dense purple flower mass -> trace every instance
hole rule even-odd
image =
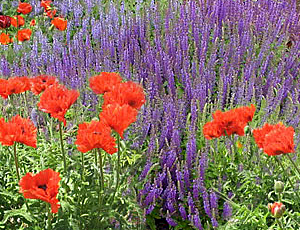
[[[71,14],[65,34],[55,33],[51,36],[52,42],[48,42],[49,37],[37,27],[34,39],[22,45],[13,45],[15,60],[11,60],[4,55],[8,48],[0,49],[0,75],[6,77],[13,75],[36,75],[45,73],[57,76],[61,82],[72,88],[78,88],[82,93],[82,104],[88,108],[95,107],[98,103],[97,97],[87,90],[88,78],[95,72],[118,72],[127,80],[133,80],[142,84],[147,95],[147,102],[141,110],[137,122],[132,125],[129,132],[136,137],[134,147],[138,148],[146,145],[148,159],[139,179],[150,178],[139,192],[139,202],[148,215],[157,207],[162,208],[161,212],[172,227],[177,225],[176,219],[187,219],[198,229],[203,229],[202,224],[208,219],[215,228],[222,218],[228,220],[233,212],[229,202],[221,202],[216,194],[205,183],[207,165],[210,160],[214,142],[205,142],[205,148],[198,150],[197,141],[205,141],[199,134],[199,123],[205,120],[208,112],[220,109],[253,103],[262,111],[262,123],[279,108],[287,124],[295,128],[299,125],[300,113],[297,105],[300,100],[299,90],[300,54],[299,32],[300,24],[294,4],[290,4],[285,1],[259,0],[236,1],[232,0],[218,0],[180,1],[170,0],[166,11],[161,11],[156,1],[152,1],[150,8],[143,11],[142,1],[136,1],[135,11],[125,11],[124,7],[117,7],[111,2],[109,12],[97,7],[97,17],[89,16],[94,8],[101,5],[101,1],[86,0],[84,5],[76,0],[63,2],[55,6],[66,16]],[[154,175],[148,175],[155,158],[159,163],[159,169]],[[294,36],[294,44],[289,50],[284,47],[290,36]],[[32,0],[30,4],[38,6],[39,0]],[[21,58],[15,53],[26,52]],[[295,140],[296,148],[299,142],[299,135]],[[40,14],[36,6],[34,14]],[[223,206],[223,214],[218,210]],[[32,117],[36,116],[33,110]]]

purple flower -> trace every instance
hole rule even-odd
[[[180,214],[184,221],[185,220],[187,219],[187,214],[185,209],[183,205],[181,204],[179,204],[179,210]]]
[[[202,230],[203,229],[199,215],[198,209],[197,211],[196,209],[196,213],[197,214],[193,215],[192,220],[193,218],[193,224],[198,230]]]
[[[152,162],[150,161],[148,161],[146,165],[145,164],[144,169],[140,175],[139,178],[140,181],[146,178],[147,175],[152,165]]]
[[[169,211],[167,211],[166,221],[167,221],[169,225],[174,227],[178,225],[176,221],[175,220],[171,218]]]
[[[222,215],[224,220],[229,220],[232,215],[232,207],[231,207],[229,202],[226,201],[223,206],[223,213]]]

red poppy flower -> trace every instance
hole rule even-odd
[[[56,78],[57,77],[45,75],[39,75],[41,76],[37,76],[31,79],[31,91],[36,95],[38,95],[51,85],[58,83],[58,82]]]
[[[18,13],[27,14],[28,14],[32,11],[32,7],[29,3],[21,2],[20,2],[18,7],[17,10]]]
[[[30,23],[30,26],[35,26],[36,24],[36,22],[33,18]]]
[[[216,121],[210,121],[212,122],[207,122],[203,127],[203,133],[205,138],[209,140],[214,139],[212,138],[217,138],[221,137],[223,133],[220,124],[215,122]]]
[[[51,22],[51,24],[52,24],[58,29],[62,31],[64,31],[67,27],[67,20],[62,19],[64,18],[59,17],[55,17]]]
[[[14,39],[10,38],[9,34],[3,33],[1,33],[0,36],[0,43],[4,45],[6,45],[13,42],[13,40]]]
[[[78,139],[74,142],[77,146],[78,150],[84,153],[89,151],[95,148],[101,148],[105,151],[110,154],[117,152],[115,139],[111,136],[111,128],[102,121],[92,121],[89,123],[85,123],[79,124],[77,138]]]
[[[89,79],[90,83],[90,87],[96,95],[97,94],[104,94],[104,93],[112,91],[113,88],[117,85],[122,82],[122,78],[121,77],[118,73],[111,72],[101,72],[100,75],[94,76]]]
[[[121,105],[114,103],[116,104],[111,104],[107,105],[99,115],[100,119],[107,123],[110,127],[116,131],[121,137],[123,140],[123,133],[125,129],[127,129],[130,124],[136,121],[136,117],[138,113],[138,111],[130,106],[126,104],[121,106]]]
[[[17,36],[18,41],[23,41],[30,40],[31,35],[32,33],[31,29],[21,29],[23,30],[18,30],[17,34],[16,38]]]
[[[8,95],[6,91],[7,80],[5,79],[0,79],[0,96],[4,98],[4,99],[8,98]]]
[[[37,199],[42,200],[51,204],[51,207],[52,213],[57,213],[60,206],[58,203],[59,201],[56,197],[58,193],[59,186],[59,182],[61,179],[59,175],[59,172],[56,172],[49,168],[49,169],[44,170],[39,172],[38,174],[34,175],[31,173],[27,173],[24,177],[23,176],[19,182],[20,188],[20,193],[23,193],[24,197],[28,199]]]
[[[242,107],[230,110],[225,112],[220,112],[222,111],[218,110],[213,114],[213,121],[206,123],[203,127],[203,131],[205,138],[209,139],[216,138],[227,135],[228,136],[235,134],[242,136],[244,135],[244,129],[248,122],[252,120],[254,115],[255,110],[255,106],[251,104],[251,106],[249,107]]]
[[[0,141],[2,145],[10,146],[14,144],[14,142],[18,142],[36,148],[37,138],[36,136],[37,130],[32,121],[28,118],[27,119],[23,118],[18,115],[15,115],[10,121],[6,122],[5,123],[4,118],[0,119]]]
[[[129,81],[128,82],[124,82],[117,85],[113,88],[113,90],[104,94],[104,100],[103,107],[107,106],[108,104],[112,104],[116,103],[122,105],[127,104],[136,109],[140,109],[141,107],[145,102],[145,95],[143,91],[143,89],[139,84]]]
[[[52,19],[52,17],[53,19],[56,14],[57,10],[55,9],[53,10],[47,10],[45,13],[48,17]]]
[[[8,28],[11,24],[11,17],[9,16],[4,15],[0,15],[0,29],[4,29]]]
[[[14,78],[9,78],[6,82],[6,95],[17,94],[24,92],[28,90],[30,90],[30,81],[28,77],[12,77]]]
[[[268,204],[268,207],[272,214],[275,218],[279,218],[284,214],[285,210],[286,210],[285,205],[284,205],[280,202],[275,202],[272,204]]]
[[[256,144],[257,142],[258,147],[263,149],[265,153],[271,156],[294,152],[294,141],[293,143],[294,129],[291,127],[286,127],[281,123],[275,125],[265,124],[262,129],[257,129],[253,130],[253,134]]]
[[[40,6],[44,8],[44,11],[47,11],[51,9],[51,5],[52,1],[50,0],[42,0]]]
[[[252,103],[249,107],[245,106],[234,109],[233,110],[237,113],[239,114],[241,120],[245,122],[246,123],[251,122],[253,118],[255,113],[256,108],[255,107]]]
[[[19,15],[17,16],[11,17],[11,25],[15,27],[20,27],[24,25],[25,23],[25,21],[23,17]]]
[[[280,125],[280,124],[273,125],[266,123],[262,128],[254,129],[253,132],[253,136],[257,145],[259,148],[263,148],[263,147],[265,140],[266,135],[268,134],[277,127],[281,126]]]
[[[49,113],[50,113],[52,117],[56,118],[60,121],[62,121],[66,126],[66,119],[64,118],[65,114],[72,104],[76,101],[79,96],[79,92],[75,90],[68,90],[65,86],[58,84],[54,84],[46,89],[42,94],[40,98],[40,102],[38,104],[39,109],[44,112]]]

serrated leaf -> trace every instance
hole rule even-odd
[[[32,216],[23,209],[16,209],[14,210],[8,210],[4,212],[4,214],[3,221],[0,222],[1,224],[5,224],[9,218],[16,216],[20,216],[24,217],[27,221],[32,222],[34,221],[34,217],[33,219]]]

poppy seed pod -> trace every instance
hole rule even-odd
[[[284,189],[284,183],[280,181],[275,181],[274,188],[276,194],[282,193]]]
[[[0,15],[0,29],[4,29],[8,28],[11,24],[11,18],[8,16],[4,15]]]

